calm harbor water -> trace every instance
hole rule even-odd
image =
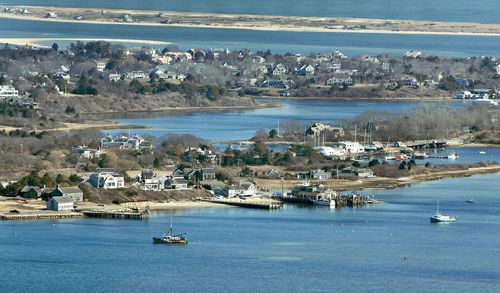
[[[90,0],[86,1],[70,0],[61,1],[51,0],[3,0],[2,3],[17,5],[25,5],[71,7],[132,9],[165,10],[201,12],[273,15],[286,15],[338,17],[353,17],[395,19],[408,19],[423,20],[498,23],[498,12],[500,8],[500,2],[493,0],[481,0],[472,2],[465,0],[443,0],[439,1],[427,0],[420,0],[415,4],[397,0],[332,0],[328,1],[322,0],[289,0],[285,6],[281,0],[258,0],[254,1],[238,0],[229,1],[223,0],[213,0],[209,1],[199,0],[172,0],[168,1],[156,0],[149,0],[145,6],[142,1],[130,0]]]
[[[281,100],[265,99],[258,99],[259,102],[281,103],[283,107],[249,110],[250,111],[217,113],[211,112],[200,112],[173,114],[158,114],[153,116],[123,119],[115,119],[115,121],[125,124],[144,125],[150,129],[136,130],[115,130],[111,133],[129,132],[160,137],[168,133],[179,134],[190,134],[214,141],[242,140],[253,137],[258,129],[268,130],[278,127],[278,121],[296,120],[305,123],[321,122],[335,124],[344,119],[350,119],[367,110],[374,110],[394,112],[409,110],[421,103],[416,101],[396,101],[344,100],[301,100],[285,99]],[[464,103],[453,101],[451,105],[463,108]]]
[[[190,243],[185,246],[152,245],[151,237],[166,231],[170,221],[170,213],[156,213],[148,221],[134,221],[87,219],[44,221],[0,222],[0,261],[4,268],[0,291],[43,292],[143,292],[147,291],[216,292],[409,292],[498,292],[500,288],[500,256],[498,245],[500,241],[500,198],[498,192],[499,174],[422,183],[401,189],[373,192],[385,203],[365,208],[332,210],[325,208],[287,206],[279,211],[267,211],[230,208],[196,209],[174,212],[174,229],[179,232],[188,232]],[[437,199],[442,210],[457,217],[457,222],[446,225],[429,223],[429,218],[435,211]],[[464,203],[470,196],[477,201],[473,204]]]
[[[27,38],[69,38],[126,39],[162,41],[177,45],[180,49],[199,48],[223,48],[236,49],[247,48],[255,51],[260,50],[270,50],[276,53],[296,52],[304,54],[330,52],[339,49],[350,57],[365,54],[374,55],[383,54],[402,55],[409,50],[420,50],[427,54],[457,57],[489,55],[496,56],[500,50],[500,37],[484,36],[457,36],[423,35],[374,34],[352,33],[320,33],[298,32],[281,32],[248,30],[168,27],[148,27],[132,25],[102,25],[92,24],[47,22],[6,19],[0,19],[0,37]],[[70,42],[58,41],[62,47]],[[44,45],[51,45],[53,41],[47,41]]]

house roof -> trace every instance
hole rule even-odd
[[[81,193],[82,193],[82,190],[78,187],[59,187],[59,191],[60,189],[64,194]]]
[[[74,200],[68,197],[62,196],[58,196],[60,197],[53,197],[51,200],[57,201],[59,203],[74,203]]]
[[[21,193],[24,193],[30,191],[32,189],[34,189],[37,193],[41,193],[41,189],[37,186],[24,186],[21,191]]]

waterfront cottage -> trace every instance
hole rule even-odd
[[[177,190],[188,189],[188,181],[182,178],[170,178],[165,181],[164,186],[165,189],[175,189]]]
[[[40,188],[36,186],[24,186],[22,190],[20,192],[21,197],[26,198],[38,198],[41,196],[42,192],[41,188]]]
[[[53,197],[48,200],[47,205],[47,209],[55,211],[73,211],[74,209],[74,202],[72,198],[61,196],[63,197]]]
[[[318,170],[312,170],[311,169],[309,178],[316,180],[327,180],[332,178],[331,173],[320,169],[316,169]]]
[[[92,186],[96,188],[113,189],[125,188],[124,177],[120,174],[116,172],[112,171],[99,171],[94,173],[89,177],[88,181]]]
[[[240,182],[240,184],[227,186],[225,187],[223,192],[226,197],[236,197],[240,196],[245,197],[255,196],[257,192],[257,189],[255,185],[249,182]]]
[[[352,166],[342,169],[340,175],[343,177],[347,177],[366,178],[375,177],[372,170],[368,168],[359,168]]]
[[[57,186],[56,188],[43,188],[42,193],[45,197],[49,198],[56,197],[64,197],[69,198],[73,200],[73,202],[79,201],[83,201],[83,191],[78,187],[61,187]]]

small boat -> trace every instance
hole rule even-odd
[[[171,220],[171,224],[168,233],[167,233],[160,237],[153,237],[153,243],[156,244],[187,244],[188,240],[185,233],[176,235],[173,235],[172,221],[172,217]]]
[[[336,205],[335,200],[323,199],[316,199],[318,200],[313,200],[313,204],[315,205],[324,206],[329,206],[331,208],[335,208]]]
[[[470,203],[471,204],[475,202],[473,198],[469,198],[471,199],[466,200],[466,203]]]
[[[486,152],[484,151],[479,151],[478,154],[486,154]]]
[[[396,161],[404,161],[408,159],[408,156],[403,154],[399,154],[401,155],[396,155],[395,158]]]
[[[437,205],[436,213],[434,216],[430,217],[430,222],[437,223],[444,223],[455,222],[456,220],[456,218],[452,216],[443,214],[440,213],[439,208],[439,201]]]
[[[413,154],[413,158],[415,159],[422,160],[428,158],[428,155],[426,153],[422,152],[416,152]]]
[[[448,159],[455,160],[459,158],[459,156],[456,152],[454,153],[448,154],[447,157]]]

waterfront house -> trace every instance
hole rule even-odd
[[[461,91],[457,93],[454,97],[454,99],[470,99],[474,96],[473,95],[470,91]]]
[[[79,145],[81,146],[77,146],[74,151],[79,154],[81,159],[88,159],[99,158],[104,152],[99,149],[92,149],[84,145]]]
[[[345,141],[343,141],[338,143],[338,145],[344,149],[346,154],[355,154],[364,153],[365,151],[365,149],[363,145],[357,142]]]
[[[113,171],[97,171],[89,177],[88,181],[92,186],[96,188],[113,189],[125,188],[124,177],[117,172]]]
[[[62,197],[71,198],[74,202],[79,201],[83,201],[83,191],[78,187],[77,186],[73,187],[60,187],[59,185],[55,188],[43,188],[42,190],[42,194],[43,198]]]
[[[263,86],[266,87],[274,88],[287,89],[294,83],[292,80],[266,80],[265,82],[264,80]]]
[[[281,174],[273,169],[272,169],[267,172],[266,177],[269,179],[280,179],[282,178]]]
[[[400,80],[403,86],[409,87],[413,87],[415,88],[419,86],[418,82],[416,78],[411,76],[405,76],[400,79]]]
[[[311,202],[315,200],[327,199],[331,199],[336,197],[336,193],[333,191],[327,188],[322,185],[310,185],[306,183],[298,185],[293,188],[291,193],[291,197],[297,200],[302,201]]]
[[[252,62],[257,63],[263,63],[265,62],[265,58],[262,58],[264,57],[258,55],[254,55],[252,58]]]
[[[379,64],[380,62],[378,58],[370,56],[365,56],[361,57],[361,59],[364,63],[365,62],[373,64]]]
[[[239,184],[235,184],[227,186],[223,189],[224,195],[227,197],[248,197],[255,196],[257,192],[257,188],[256,187],[253,183],[247,182],[240,182]]]
[[[315,68],[311,65],[304,65],[298,70],[298,74],[304,76],[313,76],[315,73]]]
[[[311,170],[310,173],[309,178],[315,180],[327,180],[332,178],[331,173],[320,169],[316,169],[318,170]]]
[[[121,74],[113,73],[112,73],[108,75],[108,81],[115,81],[115,82],[120,80],[122,76]]]
[[[353,166],[349,166],[341,170],[340,175],[343,177],[350,177],[363,178],[367,178],[374,177],[373,171],[371,169],[367,168],[358,168]]]
[[[96,65],[96,68],[98,72],[103,72],[105,69],[107,64],[107,60],[97,60],[95,61]]]
[[[353,84],[353,80],[352,79],[348,74],[340,73],[335,73],[332,77],[327,80],[326,84],[330,86],[334,86],[335,85],[337,86],[348,85],[348,86]]]
[[[287,72],[287,71],[286,67],[282,64],[281,63],[277,65],[273,68],[272,73],[273,76],[282,76],[286,74]]]
[[[201,170],[202,174],[202,178],[203,180],[212,179],[216,179],[216,173],[214,168],[202,168]]]
[[[137,135],[129,136],[113,136],[108,134],[108,135],[100,139],[101,145],[101,149],[133,149],[137,150],[144,149],[149,149],[153,148],[152,142],[144,140],[143,138]]]
[[[63,196],[59,197],[53,197],[48,200],[47,205],[47,209],[55,211],[73,211],[74,209],[74,200],[71,198]]]
[[[19,97],[18,92],[12,85],[0,85],[0,101],[5,100],[17,99]]]
[[[404,55],[405,58],[416,59],[420,57],[421,55],[422,57],[422,52],[418,51],[410,50],[411,51],[407,51]]]
[[[133,71],[131,72],[127,72],[124,74],[124,78],[128,80],[139,79],[146,78],[146,74],[142,71]]]
[[[178,189],[176,190],[188,189],[188,181],[182,178],[168,178],[170,179],[166,179],[164,183],[164,188],[167,189]]]
[[[41,188],[40,188],[37,186],[24,186],[20,192],[21,197],[26,198],[38,198],[41,196],[42,192]]]

